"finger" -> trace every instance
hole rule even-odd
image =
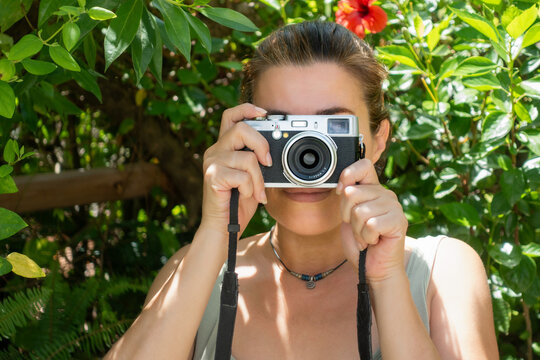
[[[250,174],[244,171],[227,167],[215,163],[209,166],[205,174],[205,182],[210,185],[215,192],[222,192],[229,191],[233,188],[238,188],[240,195],[244,198],[249,198],[253,196],[253,186]]]
[[[406,220],[403,215],[396,210],[381,215],[369,218],[364,225],[360,235],[365,241],[371,244],[376,244],[381,236],[401,237],[406,235],[406,228],[407,230]]]
[[[392,210],[391,204],[385,199],[378,198],[378,199],[357,205],[351,210],[351,224],[355,238],[360,239],[369,244],[376,244],[378,241],[379,233],[375,233],[378,228],[370,225],[368,230],[364,231],[366,228],[368,223],[370,224],[371,219],[387,214]]]
[[[234,124],[246,118],[253,118],[266,115],[267,111],[252,104],[248,103],[244,103],[235,107],[227,109],[223,112],[221,121],[219,138],[226,133]]]
[[[342,221],[349,223],[351,214],[351,209],[357,205],[364,202],[371,201],[381,196],[385,189],[378,185],[359,185],[355,186],[349,186],[345,187],[341,201],[340,205],[342,217]]]
[[[343,189],[347,186],[355,184],[379,184],[379,180],[375,169],[372,162],[368,159],[361,159],[352,164],[343,170],[340,176],[336,190],[336,193],[339,195]]]
[[[250,126],[241,122],[236,124],[229,131],[228,130],[218,142],[215,151],[220,152],[220,151],[241,150],[247,147],[254,152],[259,162],[264,165],[271,166],[272,164],[268,141],[258,132]]]
[[[246,172],[250,175],[254,189],[254,196],[260,203],[266,204],[266,197],[263,177],[259,165],[256,155],[252,152],[248,151],[236,151],[232,152],[223,153],[216,158],[216,162],[227,167],[241,170]]]

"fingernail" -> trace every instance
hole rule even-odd
[[[272,157],[270,153],[267,153],[266,158],[266,163],[268,167],[271,167],[272,165]]]
[[[258,113],[265,114],[267,113],[267,111],[259,107],[255,107],[255,108]]]
[[[263,190],[260,195],[261,202],[266,205],[267,203],[267,198],[265,192],[265,190]]]
[[[336,194],[339,195],[341,194],[343,188],[343,184],[342,183],[338,183],[337,187],[336,188]]]

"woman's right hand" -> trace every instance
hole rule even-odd
[[[245,118],[252,118],[266,115],[266,111],[251,104],[246,103],[235,107],[225,110],[222,116],[220,132],[218,141],[205,151],[203,164],[204,180],[201,228],[211,229],[226,234],[229,221],[229,206],[232,188],[239,188],[239,222],[242,233],[256,210],[258,203],[266,203],[266,198],[262,174],[259,167],[259,163],[271,167],[271,159],[268,142],[262,135],[248,125],[241,121]],[[254,151],[241,151],[246,147]]]

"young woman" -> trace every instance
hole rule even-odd
[[[191,244],[179,250],[162,269],[152,286],[142,313],[107,355],[109,359],[214,359],[219,307],[219,290],[227,253],[230,190],[235,187],[240,191],[239,222],[243,232],[260,202],[277,222],[273,231],[240,240],[238,246],[239,302],[232,349],[234,359],[359,359],[356,336],[357,268],[359,250],[368,247],[366,266],[373,310],[372,343],[374,358],[399,359],[498,359],[489,290],[482,262],[474,250],[462,241],[443,236],[413,239],[406,236],[407,222],[396,195],[379,184],[375,166],[385,148],[390,128],[383,102],[382,83],[386,73],[365,43],[343,27],[333,23],[308,22],[285,27],[275,32],[261,44],[246,69],[242,92],[246,103],[224,111],[219,140],[205,152],[203,211],[201,224]],[[259,165],[271,166],[268,141],[241,120],[269,114],[351,114],[357,116],[367,149],[365,158],[344,169],[336,189],[294,188],[265,188]],[[289,271],[311,276],[333,270],[311,289]],[[240,151],[246,146],[254,152]]]

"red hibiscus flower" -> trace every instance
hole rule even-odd
[[[381,31],[385,28],[387,21],[387,15],[383,9],[377,6],[371,4],[376,0],[341,0],[338,4],[338,9],[336,13],[336,23],[343,25],[363,39],[365,35],[366,30],[373,34]]]

